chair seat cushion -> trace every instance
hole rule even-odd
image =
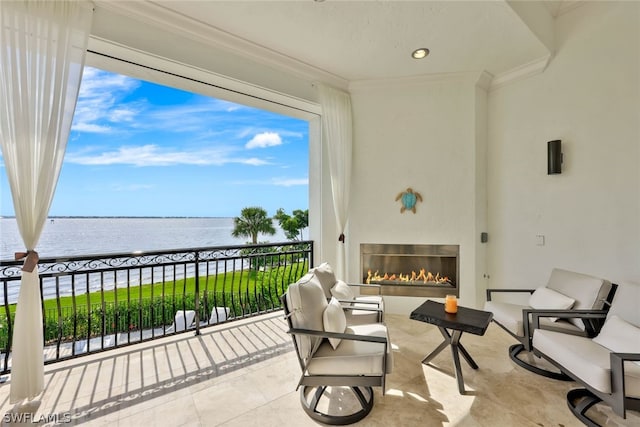
[[[343,339],[340,345],[334,350],[327,340],[323,341],[312,357],[307,366],[308,373],[312,375],[382,375],[384,368],[383,363],[384,345],[380,343],[373,343]],[[388,337],[386,325],[378,323],[372,324],[348,326],[344,332],[359,335],[382,337]],[[392,364],[390,357],[390,342],[388,342],[387,366],[389,371]]]
[[[595,389],[605,393],[611,393],[611,383],[610,350],[598,344],[589,338],[566,334],[545,330],[536,330],[533,339],[534,348],[559,364],[567,370]],[[640,367],[634,363],[625,363],[625,378],[626,396],[640,398]]]
[[[489,311],[493,313],[493,320],[505,328],[514,335],[518,337],[524,337],[524,330],[522,309],[532,309],[528,306],[494,301],[486,301],[484,308],[485,311]],[[556,321],[550,320],[555,318],[540,318],[540,326],[545,329],[565,331],[569,333],[582,334],[582,330],[565,320],[561,319]]]

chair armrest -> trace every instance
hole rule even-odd
[[[522,293],[526,292],[531,294],[536,290],[534,289],[510,289],[492,288],[488,288],[490,289],[486,289],[486,297],[487,301],[491,301],[492,293]]]
[[[523,309],[523,321],[524,323],[531,313],[532,319],[533,329],[540,329],[540,317],[580,318],[584,321],[587,334],[591,337],[596,336],[599,330],[592,322],[592,320],[601,320],[606,318],[607,310],[580,310],[570,309],[564,310],[560,309],[556,310],[546,309]],[[529,322],[525,322],[525,328],[528,323]]]
[[[610,403],[613,410],[621,414],[624,414],[626,409],[625,400],[625,382],[624,361],[632,361],[636,362],[640,361],[640,353],[618,353],[612,352],[610,355],[610,359],[612,390],[613,399]]]
[[[348,283],[348,286],[350,286],[362,288],[370,288],[377,289],[378,291],[378,295],[381,295],[381,289],[382,289],[381,285],[374,284],[356,283]]]
[[[303,329],[292,328],[286,332],[292,334],[308,335],[313,336],[317,336],[327,338],[335,338],[349,340],[368,342],[387,344],[387,338],[385,337],[372,336],[351,334],[345,333],[338,333],[322,331]]]
[[[379,312],[383,312],[381,311],[383,310],[378,307],[358,306],[349,305],[351,306],[344,306],[342,307],[344,311],[350,310],[352,311],[357,310],[366,311]],[[357,302],[357,304],[362,304],[359,302]]]

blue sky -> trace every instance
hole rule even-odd
[[[288,211],[308,208],[308,125],[306,121],[167,87],[87,67],[84,74],[75,116],[60,177],[50,212],[50,216],[238,216],[242,207],[261,206],[272,216],[279,207]],[[0,216],[14,215],[6,173],[2,165],[0,181]]]

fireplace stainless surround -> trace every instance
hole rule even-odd
[[[448,294],[459,296],[459,245],[403,244],[380,244],[362,243],[360,247],[360,261],[362,282],[381,285],[382,295],[399,296],[436,297],[443,297]],[[361,292],[370,294],[376,292],[362,287]]]

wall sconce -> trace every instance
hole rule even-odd
[[[560,174],[563,160],[563,155],[561,149],[561,140],[554,140],[548,142],[548,175],[555,174]]]

